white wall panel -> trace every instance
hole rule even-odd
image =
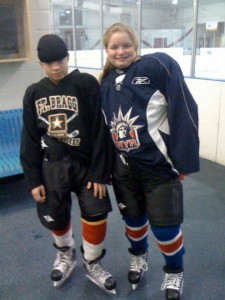
[[[217,151],[216,162],[220,164],[225,165],[225,83],[223,82],[221,82],[221,97],[220,108],[219,123],[218,138],[217,147]]]
[[[220,107],[220,103],[221,83],[217,81],[198,80],[186,79],[187,83],[193,96],[198,104],[199,112],[199,125],[200,147],[200,156],[215,162],[216,160],[217,144],[219,120]]]

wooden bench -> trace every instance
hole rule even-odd
[[[20,150],[20,141],[22,129],[22,109],[13,109],[9,110],[0,111],[0,178],[21,174],[23,173],[19,158]]]

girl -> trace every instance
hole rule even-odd
[[[179,66],[176,61],[164,53],[155,53],[142,56],[138,55],[138,45],[136,37],[132,29],[127,24],[117,23],[107,29],[102,40],[108,57],[100,78],[101,86],[102,106],[115,148],[115,158],[113,176],[113,185],[119,209],[125,223],[126,236],[130,243],[131,262],[128,278],[134,290],[137,286],[146,270],[147,272],[148,234],[149,224],[154,235],[158,246],[165,260],[164,272],[165,276],[161,289],[166,291],[166,299],[180,299],[183,285],[183,256],[185,252],[181,227],[183,220],[183,192],[181,180],[182,175],[199,171],[198,108],[185,82]]]

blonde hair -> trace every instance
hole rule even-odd
[[[112,25],[105,31],[105,32],[103,36],[103,44],[106,50],[111,36],[115,33],[120,32],[124,32],[128,34],[131,40],[136,52],[138,52],[138,41],[136,36],[133,30],[129,25],[122,23],[116,23]],[[100,75],[99,79],[100,83],[104,78],[114,67],[109,61],[107,57],[106,62]]]

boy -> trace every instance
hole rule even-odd
[[[69,277],[76,264],[76,254],[71,223],[71,192],[75,192],[77,196],[81,213],[82,231],[82,243],[83,263],[87,277],[109,293],[115,293],[116,281],[101,265],[101,259],[104,255],[103,243],[105,238],[107,214],[112,210],[110,201],[105,184],[109,181],[110,173],[110,143],[106,142],[108,138],[103,115],[101,111],[99,84],[93,76],[76,70],[68,74],[68,51],[65,43],[59,36],[52,34],[41,36],[37,48],[40,65],[48,76],[27,88],[23,101],[23,119],[24,125],[21,140],[21,161],[30,192],[37,203],[37,212],[42,225],[51,231],[54,239],[54,246],[58,251],[51,276],[54,286],[58,287]]]

